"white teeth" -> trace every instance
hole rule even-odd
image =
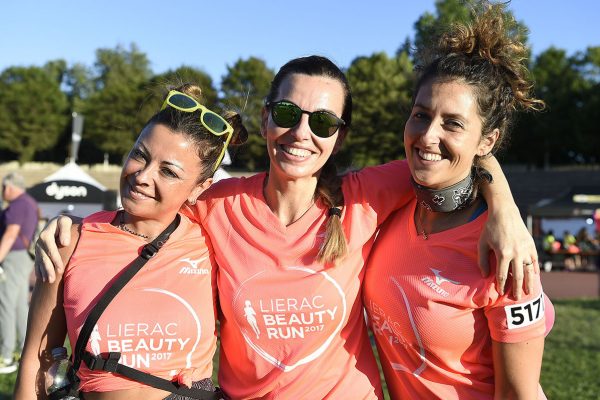
[[[311,153],[310,151],[293,147],[285,146],[281,145],[282,149],[287,153],[295,156],[302,157],[308,157]]]
[[[442,156],[439,154],[431,153],[427,153],[420,150],[419,151],[418,153],[420,157],[428,161],[438,161],[442,160]]]

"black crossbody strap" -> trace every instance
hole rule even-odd
[[[109,353],[108,359],[103,359],[100,355],[96,356],[84,350],[96,323],[109,304],[119,292],[147,262],[151,258],[160,250],[180,223],[180,215],[178,214],[169,226],[151,242],[144,246],[140,254],[113,283],[92,310],[88,316],[81,331],[76,344],[73,364],[74,376],[83,360],[90,370],[102,370],[116,373],[153,387],[200,400],[217,400],[222,398],[223,394],[218,388],[216,393],[196,388],[189,388],[183,387],[176,383],[129,367],[119,363],[120,353]]]
[[[170,223],[168,227],[151,242],[145,245],[140,254],[126,269],[109,288],[92,310],[86,320],[78,337],[74,353],[73,365],[75,370],[78,370],[81,362],[83,353],[95,325],[102,314],[109,304],[119,292],[146,263],[151,257],[155,255],[166,242],[178,226],[180,222],[180,216],[178,213],[175,219]]]
[[[100,370],[115,373],[156,388],[200,400],[217,400],[223,398],[223,394],[217,387],[217,391],[213,392],[197,388],[189,388],[182,386],[175,382],[167,380],[125,365],[118,362],[122,353],[114,352],[108,353],[108,357],[105,359],[100,356],[96,356],[86,351],[83,357],[83,362],[87,365],[90,370]]]

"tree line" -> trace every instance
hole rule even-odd
[[[76,112],[85,116],[84,130],[78,158],[81,163],[101,162],[107,153],[112,162],[120,163],[146,121],[161,105],[164,84],[190,82],[198,83],[203,90],[205,105],[216,110],[231,109],[240,113],[250,134],[248,143],[233,152],[233,166],[241,169],[258,170],[265,169],[267,160],[264,142],[260,134],[260,111],[274,73],[261,58],[239,59],[229,66],[218,87],[206,72],[188,65],[159,74],[152,73],[148,56],[134,44],[130,46],[98,49],[93,66],[77,63],[70,65],[63,60],[52,60],[42,66],[8,67],[0,73],[0,160],[63,162],[68,155],[71,138],[71,114]],[[534,167],[571,164],[600,164],[600,46],[593,46],[570,55],[563,49],[552,47],[529,59],[529,67],[536,82],[535,93],[548,104],[545,112],[520,116],[513,129],[510,144],[501,157],[503,163],[519,163]],[[362,167],[403,157],[402,129],[410,111],[415,66],[421,57],[412,50],[433,37],[439,29],[455,21],[469,19],[469,6],[460,0],[437,0],[435,13],[424,13],[414,24],[414,36],[401,41],[396,53],[391,55],[381,52],[355,58],[346,70],[354,95],[353,128],[337,160],[345,167]],[[520,33],[527,40],[525,23],[519,21]]]

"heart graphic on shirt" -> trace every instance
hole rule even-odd
[[[233,306],[237,324],[247,344],[258,354],[269,363],[285,371],[290,371],[301,365],[309,363],[321,356],[342,328],[347,316],[347,303],[342,288],[328,273],[315,271],[304,267],[286,267],[279,271],[262,271],[243,282],[234,296]]]

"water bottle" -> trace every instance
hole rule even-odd
[[[67,353],[67,349],[64,347],[59,347],[52,349],[51,353],[54,361],[46,373],[45,379],[46,387],[46,392],[52,399],[69,400],[75,400],[79,398],[68,394],[60,395],[61,389],[65,389],[72,383],[68,374],[72,364],[68,358]]]

